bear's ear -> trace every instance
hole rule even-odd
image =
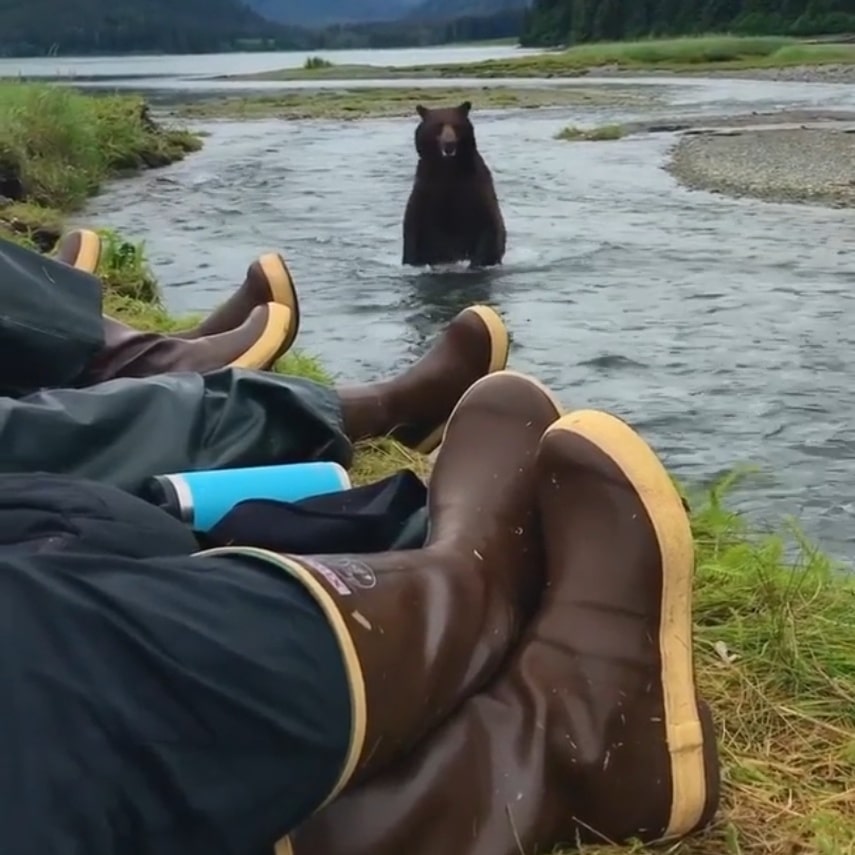
[[[472,108],[472,104],[471,101],[466,101],[459,105],[458,109],[464,116],[468,116]]]
[[[424,106],[420,104],[416,106],[416,112],[422,119],[426,118],[429,112],[428,108],[424,107]]]

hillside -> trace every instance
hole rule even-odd
[[[528,4],[528,0],[423,0],[408,13],[407,19],[428,21],[435,20],[451,20],[459,18],[477,18],[494,16],[501,13],[513,10],[523,10]]]
[[[308,27],[321,27],[333,24],[367,23],[400,19],[412,8],[418,4],[419,0],[347,0],[248,0],[249,5],[259,14],[268,19],[292,25]]]
[[[644,3],[633,0],[536,0],[527,16],[521,39],[523,45],[542,46],[597,41],[613,41],[651,36],[668,36],[722,32],[762,35],[782,34],[805,35],[855,31],[855,2],[851,0],[705,0],[654,0]]]
[[[261,46],[298,49],[311,46],[309,35],[296,29],[272,24],[236,0],[79,0],[0,0],[0,55],[15,56],[51,53],[72,54],[160,51],[168,53],[229,50],[244,46]]]

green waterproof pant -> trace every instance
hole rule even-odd
[[[352,446],[343,431],[339,398],[332,389],[301,379],[241,369],[225,369],[208,374],[171,374],[139,379],[119,379],[86,388],[44,390],[19,398],[0,398],[0,473],[46,472],[82,477],[110,484],[137,494],[151,476],[168,473],[329,459],[347,466],[352,460]]]

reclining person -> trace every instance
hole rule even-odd
[[[288,555],[242,546],[183,556],[129,555],[120,549],[67,550],[61,537],[38,535],[0,549],[0,672],[4,677],[0,703],[0,809],[5,853],[68,855],[259,855],[273,852],[364,853],[409,852],[491,855],[546,851],[579,835],[682,836],[710,821],[718,799],[717,760],[710,716],[695,694],[691,640],[692,539],[681,500],[653,452],[625,424],[601,412],[565,415],[546,389],[525,376],[501,370],[472,384],[448,418],[428,492],[429,534],[422,549],[354,555]],[[128,518],[160,511],[126,496]]]
[[[444,422],[465,390],[482,376],[505,367],[509,348],[508,332],[498,315],[486,306],[473,306],[461,311],[422,358],[398,376],[372,383],[331,388],[308,380],[233,367],[207,373],[184,372],[141,378],[120,378],[79,389],[61,388],[35,392],[19,398],[0,396],[0,473],[48,472],[95,480],[138,494],[152,476],[168,473],[268,465],[325,459],[350,466],[355,441],[388,436],[426,454],[436,448]],[[199,344],[205,338],[184,343]],[[5,339],[0,333],[0,351]]]
[[[282,257],[272,252],[261,256],[249,266],[244,282],[230,298],[194,329],[170,335],[138,331],[102,313],[102,282],[94,275],[102,253],[101,239],[94,231],[80,230],[69,233],[60,241],[52,258],[0,239],[0,285],[4,310],[0,325],[0,354],[5,355],[0,372],[0,392],[18,397],[42,388],[84,387],[120,377],[143,377],[172,372],[207,372],[226,367],[268,369],[292,345],[299,329],[299,307],[291,275]]]

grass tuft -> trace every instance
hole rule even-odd
[[[620,125],[612,124],[591,128],[581,128],[577,126],[567,126],[556,135],[556,139],[566,141],[611,141],[621,139],[624,135],[624,128]]]
[[[315,70],[332,68],[334,64],[330,61],[318,56],[309,56],[305,61],[303,67],[306,70]]]
[[[152,122],[141,99],[131,96],[93,96],[81,94],[68,87],[14,82],[0,83],[0,183],[6,188],[4,194],[12,199],[66,211],[77,209],[101,187],[104,180],[122,171],[165,165],[198,148],[199,140],[184,130],[164,130]]]

